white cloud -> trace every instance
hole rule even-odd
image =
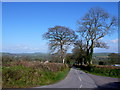
[[[48,51],[48,46],[45,44],[43,44],[38,47],[28,45],[18,44],[19,45],[5,46],[3,47],[2,50],[4,52],[19,53],[29,53],[40,52],[47,53]]]
[[[104,53],[102,52],[107,53],[118,53],[118,47],[109,47],[108,49],[102,48],[96,48],[94,49],[94,53]]]
[[[111,40],[112,43],[118,43],[118,39],[113,39],[115,40]]]
[[[111,52],[118,53],[118,39],[112,39],[114,40],[110,40],[106,41],[108,47],[109,45],[109,48],[108,49],[102,48],[95,48],[94,51],[95,53],[106,52]]]

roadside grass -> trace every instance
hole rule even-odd
[[[42,79],[43,83],[40,84],[42,85],[46,85],[53,84],[59,81],[64,79],[67,75],[69,71],[69,68],[67,68],[62,71],[60,71],[56,73],[57,72],[52,73],[54,72],[44,72],[44,78]],[[47,82],[44,82],[45,81]]]
[[[120,78],[120,67],[104,66],[83,66],[79,68],[81,69],[79,70],[82,70],[86,72],[87,73],[93,74],[96,75],[104,76],[116,78]]]
[[[2,69],[2,81],[3,79],[2,87],[5,88],[28,88],[35,87],[39,86],[52,84],[61,80],[65,78],[65,77],[69,71],[69,69],[67,65],[54,63],[41,64],[37,62],[31,65],[28,65],[29,62],[26,62],[26,64],[24,63],[25,64],[20,64],[20,63],[17,65],[12,63],[12,66],[10,63],[9,66],[3,66]],[[28,64],[27,65],[27,66],[24,65]],[[39,66],[36,66],[37,65]]]

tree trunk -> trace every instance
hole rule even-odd
[[[83,64],[83,59],[82,57],[80,61],[82,67]]]
[[[63,53],[64,55],[63,50],[63,45],[61,45],[60,48],[61,52],[60,50],[61,54],[61,59],[63,63],[64,63]]]
[[[89,63],[89,47],[88,49],[89,45],[89,41],[87,41],[87,47],[86,58],[87,63]]]
[[[92,63],[92,59],[93,53],[94,43],[92,39],[90,51],[89,64],[90,66]]]
[[[63,58],[63,63],[65,63],[65,60]]]

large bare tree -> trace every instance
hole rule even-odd
[[[85,43],[81,40],[77,40],[74,44],[74,48],[72,49],[73,55],[78,64],[81,63],[81,67],[83,63],[86,64],[85,61],[86,63],[86,57],[85,59],[86,53],[86,44],[83,44]]]
[[[43,36],[44,38],[49,40],[49,42],[50,50],[55,53],[58,52],[56,53],[60,54],[61,61],[62,59],[64,64],[64,60],[65,54],[68,48],[68,45],[72,44],[75,40],[77,37],[77,36],[73,30],[63,26],[56,26],[52,28],[50,28],[48,29],[48,33],[47,31]]]
[[[108,34],[109,34],[114,30],[116,30],[117,20],[117,18],[113,16],[112,17],[108,14],[110,13],[108,13],[101,8],[97,7],[95,8],[91,8],[85,15],[81,20],[78,20],[78,26],[79,24],[78,32],[79,32],[81,37],[86,43],[86,47],[87,51],[86,55],[88,62],[89,66],[91,64],[93,52],[94,47],[98,47],[105,48],[106,46],[106,44],[104,42],[100,41],[100,39],[107,35]]]

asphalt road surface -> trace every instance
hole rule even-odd
[[[93,75],[92,74],[88,74],[82,71],[75,68],[71,68],[71,69],[65,79],[60,81],[61,82],[59,82],[55,84],[38,87],[34,87],[37,88],[120,88],[120,77],[119,79],[117,78],[106,77]]]

